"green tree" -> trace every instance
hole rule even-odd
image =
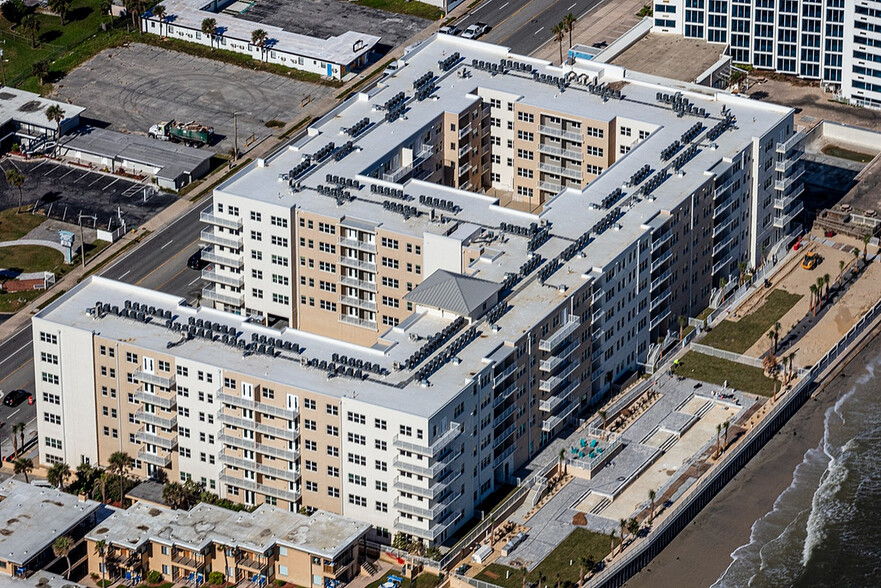
[[[140,15],[143,13],[145,5],[145,0],[124,0],[124,5],[126,12],[130,14],[132,21],[132,27],[140,32]]]
[[[728,447],[727,446],[727,441],[728,433],[730,426],[730,420],[726,420],[723,424],[723,449]]]
[[[684,330],[687,323],[687,319],[684,315],[679,315],[678,319],[679,329],[679,338],[680,344],[684,337]]]
[[[42,86],[44,82],[45,78],[49,73],[50,65],[47,60],[39,60],[32,63],[31,68],[31,74],[38,78],[39,84]]]
[[[650,502],[650,516],[649,520],[653,522],[654,516],[655,507],[656,491],[653,489],[649,489],[648,495]]]
[[[99,10],[102,14],[107,15],[111,15],[111,11],[113,6],[112,0],[100,0],[99,6]]]
[[[23,474],[25,479],[25,483],[29,483],[29,474],[34,468],[33,462],[30,458],[20,457],[14,460],[14,474],[16,475]]]
[[[863,245],[864,243],[863,256],[864,262],[868,261],[867,260],[867,247],[871,238],[871,234],[867,233],[863,236]]]
[[[48,482],[59,490],[63,490],[66,479],[70,476],[71,472],[69,465],[65,463],[61,462],[52,465],[49,469],[47,475]]]
[[[572,48],[572,34],[574,30],[577,19],[574,14],[570,12],[563,18],[563,22],[565,29],[568,34],[569,38],[569,47]]]
[[[75,542],[68,536],[64,535],[56,538],[52,545],[52,549],[56,557],[65,557],[67,564],[67,571],[64,578],[70,579],[70,570],[71,566],[69,556]]]
[[[623,518],[619,520],[620,541],[619,546],[619,554],[623,552],[623,545],[628,526],[628,521]]]
[[[640,526],[638,521],[634,518],[629,518],[627,525],[628,533],[635,538],[639,532]]]
[[[809,290],[810,288],[811,300],[811,304],[810,308],[814,316],[816,316],[816,312],[817,308],[816,309],[815,299],[817,295],[817,287],[815,284],[811,284]]]
[[[716,427],[717,431],[716,438],[716,449],[715,453],[717,459],[719,456],[721,451],[720,450],[720,442],[722,426],[721,424],[717,424]]]
[[[251,34],[251,41],[252,45],[259,47],[261,52],[261,60],[263,59],[266,41],[267,41],[268,35],[266,31],[262,29],[255,29]]]
[[[56,138],[60,140],[60,122],[64,119],[65,115],[65,111],[61,107],[57,105],[52,105],[47,108],[46,113],[46,119],[56,124]]]
[[[101,586],[104,586],[106,584],[105,580],[105,576],[107,568],[106,556],[107,554],[107,547],[106,540],[101,539],[95,542],[95,553],[101,560]]]
[[[205,18],[201,24],[201,32],[207,36],[209,40],[209,46],[213,51],[214,38],[217,32],[217,28],[216,19],[212,18]]]
[[[827,273],[823,275],[823,279],[825,288],[825,299],[828,304],[829,293],[831,278],[829,274]]]
[[[19,443],[20,431],[22,435],[25,428],[25,423],[21,422],[14,424],[11,430],[12,438],[14,449],[14,455],[13,459],[17,460],[19,456],[18,454],[19,450]],[[7,171],[7,181],[9,181],[8,175],[10,171],[18,171],[14,169]],[[19,199],[19,210],[21,206],[21,196]],[[21,445],[22,449],[24,444],[22,441]]]
[[[152,9],[152,13],[155,18],[159,20],[159,32],[160,36],[163,36],[162,32],[162,28],[165,18],[167,14],[166,9],[162,4],[156,6]]]
[[[565,27],[562,22],[553,26],[551,32],[554,34],[555,38],[559,45],[559,51],[561,65],[563,63],[562,42],[565,32]]]
[[[125,452],[118,451],[111,454],[108,459],[108,469],[113,473],[118,476],[120,506],[124,508],[124,488],[127,476],[135,461]]]
[[[70,11],[71,5],[71,0],[48,0],[48,8],[53,12],[59,16],[61,26],[65,27],[65,20]]]
[[[35,14],[29,13],[22,18],[20,25],[23,31],[31,37],[31,47],[32,49],[36,47],[36,36],[40,29],[41,25]]]
[[[840,289],[843,284],[842,280],[843,272],[844,268],[846,264],[844,260],[839,260],[839,267],[838,286]]]
[[[557,469],[564,475],[566,474],[565,449],[561,448],[558,453],[558,460],[559,464]]]
[[[748,268],[747,262],[742,261],[738,264],[739,274],[739,285],[742,286],[745,280],[746,271]]]
[[[28,8],[22,0],[8,0],[0,4],[0,11],[5,19],[14,25],[20,24],[22,19],[28,12]]]

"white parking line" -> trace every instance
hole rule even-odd
[[[72,173],[77,170],[72,168],[66,173],[59,177],[58,179],[62,179],[68,175]]]
[[[509,2],[506,2],[505,4],[501,6],[499,10],[501,10],[505,8],[507,5],[508,7]]]
[[[189,286],[195,283],[201,279],[201,276],[196,278],[187,285]]]
[[[29,342],[17,349],[4,359],[0,361],[0,365],[1,365],[13,357],[19,352],[26,347],[32,343]]]
[[[21,409],[19,408],[8,416],[7,419],[8,420],[15,416]]]
[[[47,163],[47,161],[49,160],[45,159],[38,164],[38,165],[33,168],[34,170],[38,168]]]
[[[124,273],[124,274],[119,277],[119,280],[123,279],[126,276],[130,273],[131,273],[131,269]]]
[[[93,186],[96,183],[100,181],[105,177],[97,173],[97,178],[92,182],[89,185],[89,187]]]
[[[535,35],[536,35],[541,32],[544,28],[545,27],[541,27],[541,28],[537,30],[534,34]]]
[[[172,243],[173,243],[174,239],[170,240],[164,245],[159,249],[163,249],[165,248]]]
[[[102,191],[105,191],[118,181],[119,181],[119,178],[116,178],[109,184],[103,188],[102,187]]]

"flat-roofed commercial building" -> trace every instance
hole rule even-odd
[[[395,74],[351,98],[310,128],[307,136],[218,186],[212,206],[203,212],[207,287],[198,309],[173,296],[92,276],[33,318],[42,462],[103,463],[118,449],[137,457],[137,471],[145,477],[161,468],[172,479],[194,479],[224,497],[251,505],[269,503],[290,511],[306,507],[334,512],[432,543],[443,541],[475,514],[475,507],[614,385],[652,361],[661,341],[675,341],[679,316],[697,316],[723,281],[736,282],[740,263],[758,265],[798,231],[801,134],[792,129],[793,110],[683,83],[659,80],[613,66],[580,61],[563,69],[486,44],[440,35],[416,48]]]

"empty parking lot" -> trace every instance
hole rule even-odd
[[[238,134],[240,151],[246,149],[250,139],[259,140],[278,130],[265,127],[266,121],[277,120],[289,123],[302,117],[302,101],[316,100],[333,92],[334,88],[294,80],[280,76],[140,44],[133,44],[127,47],[106,50],[74,70],[56,85],[56,97],[87,107],[84,117],[108,123],[113,130],[146,134],[151,125],[165,120],[196,121],[215,127],[216,142],[209,148],[218,153],[228,152],[233,146],[234,114],[238,112]]]
[[[346,32],[350,30],[382,37],[378,51],[384,52],[402,43],[427,26],[431,21],[421,18],[379,10],[344,1],[334,0],[259,0],[237,17],[256,22],[281,27],[287,31],[326,39]]]
[[[82,212],[84,225],[97,228],[116,228],[123,219],[128,227],[135,228],[176,200],[173,195],[155,191],[150,187],[123,178],[100,173],[82,168],[65,166],[48,160],[20,161],[7,160],[2,163],[0,174],[0,206],[4,209],[17,206],[19,194],[17,189],[8,185],[5,179],[5,170],[15,166],[27,177],[22,188],[23,209],[77,224]]]

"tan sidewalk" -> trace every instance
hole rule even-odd
[[[604,42],[609,44],[640,22],[641,18],[635,15],[646,4],[646,0],[606,0],[605,2],[579,18],[576,23],[572,38],[573,44],[591,45]],[[559,43],[552,39],[533,53],[534,57],[548,60],[560,64],[560,54]],[[568,49],[568,35],[563,40],[563,59],[566,60]]]

